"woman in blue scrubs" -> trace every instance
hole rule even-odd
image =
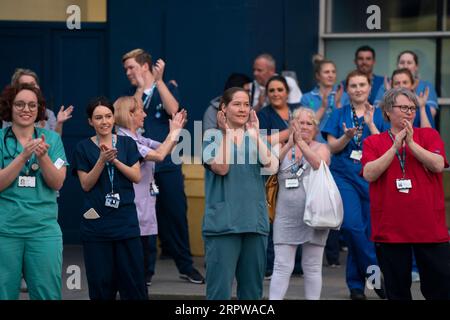
[[[331,153],[333,154],[330,168],[343,200],[344,210],[344,219],[341,229],[344,239],[348,247],[346,278],[347,285],[350,291],[350,298],[354,300],[361,300],[366,299],[364,292],[365,280],[368,275],[367,268],[372,265],[377,265],[374,244],[369,240],[370,224],[370,212],[368,183],[360,176],[362,151],[362,142],[368,136],[383,131],[383,123],[380,110],[374,108],[368,102],[368,98],[371,88],[370,79],[364,74],[356,70],[348,74],[346,81],[347,92],[350,98],[350,104],[346,105],[339,109],[334,110],[322,132],[329,145]],[[380,296],[384,297],[382,290],[377,290]]]
[[[314,61],[313,59],[315,77],[317,81],[316,87],[302,96],[301,105],[310,108],[315,112],[317,121],[319,121],[319,129],[316,140],[322,143],[326,143],[326,140],[321,136],[320,130],[324,128],[333,110],[347,104],[349,100],[348,95],[343,89],[343,85],[336,84],[337,74],[336,67],[333,61],[324,59],[320,56],[315,56]]]
[[[95,130],[95,135],[78,143],[74,156],[73,167],[73,173],[78,176],[82,188],[85,193],[81,231],[86,271],[90,298],[94,300],[115,300],[118,291],[122,300],[142,300],[147,299],[147,293],[144,274],[144,263],[138,218],[134,200],[135,196],[133,183],[137,183],[141,180],[140,166],[139,162],[140,158],[136,144],[132,138],[125,136],[119,136],[112,133],[114,125],[114,109],[111,103],[104,98],[95,98],[89,105],[87,111],[89,123]]]

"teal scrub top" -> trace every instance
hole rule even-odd
[[[0,192],[0,235],[13,237],[28,238],[37,236],[44,237],[59,237],[62,235],[60,227],[57,221],[58,215],[57,192],[49,187],[45,182],[40,169],[34,171],[30,169],[29,176],[36,176],[36,188],[24,187],[18,187],[18,177],[4,190]],[[23,150],[22,145],[17,141],[12,133],[11,128],[5,128],[0,131],[0,165],[2,170],[8,166]],[[50,146],[48,152],[50,159],[54,162],[59,158],[64,161],[64,165],[68,165],[62,141],[59,135],[55,132],[40,128],[36,128],[34,138],[40,137],[43,133],[46,141]],[[25,175],[26,169],[25,165],[19,175]],[[34,156],[34,160],[31,162],[37,162]]]
[[[242,233],[256,233],[268,236],[269,230],[269,223],[265,195],[264,177],[261,173],[262,165],[257,156],[255,145],[246,135],[240,147],[233,144],[234,160],[229,166],[229,172],[223,176],[216,174],[205,164],[205,208],[202,231],[204,236],[209,236]],[[203,159],[206,163],[214,157],[223,135],[220,130],[211,130],[204,136],[203,147]]]

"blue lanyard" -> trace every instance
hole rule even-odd
[[[111,193],[115,192],[114,191],[113,184],[115,171],[114,167],[115,166],[108,162],[107,161],[106,166],[109,178],[111,185]],[[114,133],[112,136],[112,148],[115,148],[116,146],[116,142],[114,138]],[[100,144],[98,136],[96,136],[97,140],[97,144],[100,149]]]
[[[154,91],[156,87],[156,84],[155,81],[150,89],[150,90],[149,94],[146,97],[143,102],[144,108],[146,110],[148,109],[150,101],[153,95]]]
[[[400,163],[401,168],[403,176],[403,178],[405,177],[405,173],[406,155],[406,146],[404,146],[402,151],[402,155],[401,157],[397,149],[396,154],[396,155]],[[389,136],[391,139],[394,144],[394,142],[395,140],[392,134],[390,128],[388,131]]]

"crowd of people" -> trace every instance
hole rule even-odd
[[[442,173],[448,165],[442,139],[434,127],[438,108],[436,92],[432,84],[419,78],[417,54],[408,50],[398,54],[397,67],[389,78],[374,74],[375,50],[364,45],[355,51],[355,68],[339,84],[336,63],[317,54],[313,59],[316,87],[303,94],[296,79],[276,73],[275,59],[267,52],[254,58],[253,79],[242,73],[232,73],[226,81],[223,93],[212,100],[203,117],[203,161],[205,169],[205,206],[202,229],[205,251],[205,277],[194,267],[189,242],[187,203],[181,166],[172,161],[171,154],[187,121],[187,111],[179,107],[177,82],[164,80],[165,62],[160,59],[153,63],[151,55],[140,48],[123,54],[122,63],[131,88],[113,103],[105,97],[93,98],[86,107],[87,120],[95,134],[77,143],[72,159],[67,159],[61,138],[63,123],[71,118],[74,107],[61,106],[56,116],[47,106],[35,72],[18,68],[0,98],[0,155],[0,243],[0,299],[18,299],[23,278],[32,299],[61,299],[62,233],[57,221],[58,211],[57,197],[66,177],[67,169],[79,180],[84,202],[76,209],[81,217],[80,231],[90,299],[111,300],[117,299],[145,300],[155,272],[158,236],[162,251],[174,260],[181,278],[196,284],[205,284],[206,299],[232,299],[233,280],[237,281],[237,299],[262,299],[264,279],[270,279],[268,299],[279,300],[285,297],[291,275],[297,271],[304,276],[304,299],[315,300],[321,299],[323,256],[331,267],[339,267],[340,246],[348,249],[345,278],[351,300],[366,300],[365,289],[371,266],[380,266],[382,283],[374,289],[381,299],[409,300],[413,272],[420,276],[422,294],[427,299],[450,299],[450,239],[446,223]],[[304,222],[311,173],[327,165],[339,191],[344,213],[341,228],[316,228]],[[278,186],[274,221],[269,221],[265,184],[270,175],[275,176]]]

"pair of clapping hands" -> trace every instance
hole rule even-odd
[[[30,159],[33,154],[34,153],[38,159],[41,158],[46,155],[49,149],[50,145],[46,142],[44,134],[42,134],[40,138],[32,139],[31,137],[29,140],[24,146],[22,153],[27,160]]]

